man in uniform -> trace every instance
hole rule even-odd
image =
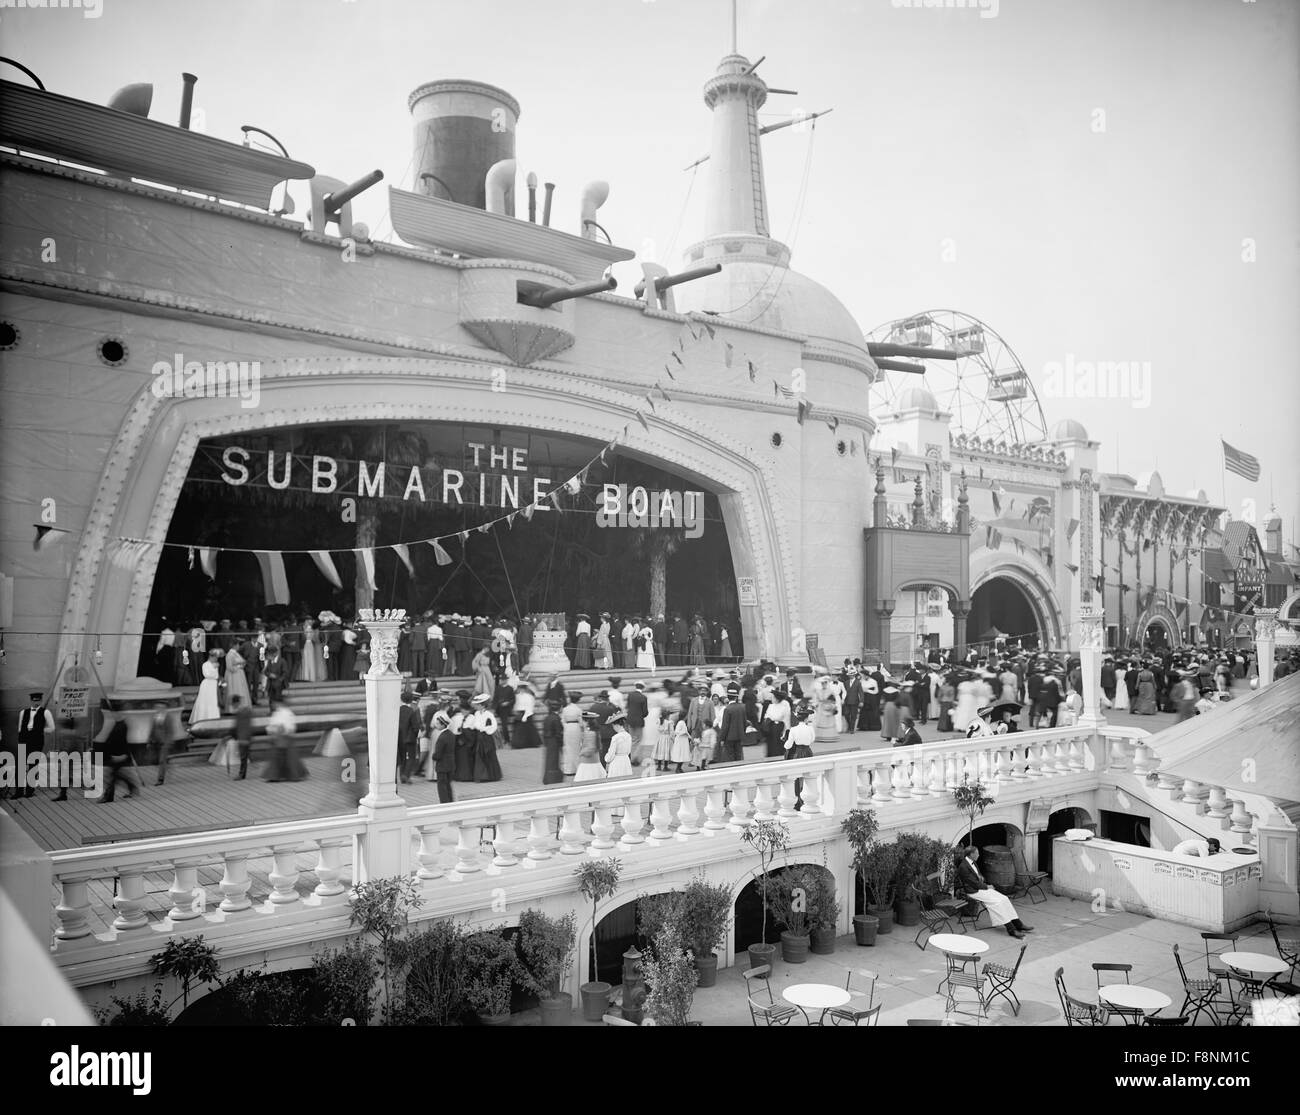
[[[46,733],[53,737],[55,730],[55,723],[53,715],[43,702],[43,693],[32,691],[29,695],[30,705],[20,713],[18,724],[18,743],[25,749],[28,756],[44,751]],[[20,796],[31,798],[34,794],[34,788],[28,784],[22,791]],[[66,791],[61,797],[66,800]]]

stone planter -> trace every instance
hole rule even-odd
[[[565,1026],[569,1024],[573,1007],[571,995],[566,992],[560,992],[550,998],[538,1000],[541,1013],[541,1026]]]
[[[810,935],[810,949],[813,954],[820,955],[832,955],[835,951],[836,934],[833,930],[823,930],[813,929]]]
[[[801,964],[807,962],[810,940],[808,935],[784,932],[781,934],[782,954],[784,962],[792,964]]]
[[[896,903],[895,909],[896,915],[896,923],[902,927],[914,927],[920,923],[920,902],[913,899],[899,899]]]
[[[694,964],[698,977],[697,988],[706,988],[715,986],[717,981],[718,959],[713,953],[706,956],[699,956],[695,958]]]
[[[604,981],[595,981],[581,985],[580,990],[584,1020],[591,1022],[600,1022],[609,1009],[609,996],[612,986]]]
[[[750,969],[765,965],[774,966],[775,952],[775,946],[771,944],[756,944],[748,946],[748,951]]]
[[[882,935],[892,932],[894,925],[894,913],[892,909],[886,908],[869,907],[870,914],[879,920],[878,933]]]
[[[481,1014],[478,1015],[480,1022],[485,1026],[492,1026],[496,1027],[509,1025],[512,1017],[511,1012],[506,1012],[502,1014],[485,1015]]]
[[[879,922],[875,916],[869,915],[854,915],[853,920],[854,932],[857,945],[862,946],[875,946]]]

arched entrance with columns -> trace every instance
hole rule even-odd
[[[1020,640],[1023,645],[1057,648],[1065,646],[1065,628],[1055,594],[1043,575],[1027,561],[999,555],[977,561],[978,569],[972,569],[971,612],[968,623],[969,640],[973,643],[982,640],[990,642],[985,636],[995,630],[1006,638]]]
[[[1135,627],[1144,648],[1150,645],[1152,650],[1179,649],[1183,644],[1177,617],[1163,604],[1153,604],[1140,615]]]
[[[244,410],[227,398],[158,399],[145,387],[137,398],[112,447],[74,563],[61,631],[60,654],[88,656],[96,644],[86,632],[124,632],[101,673],[107,685],[120,684],[134,677],[161,546],[200,441],[229,433],[322,423],[411,420],[515,427],[613,441],[640,459],[657,463],[717,495],[737,576],[753,576],[758,604],[741,610],[745,646],[772,652],[789,644],[791,617],[799,613],[798,589],[787,556],[791,549],[775,471],[721,432],[667,403],[644,428],[635,418],[635,400],[621,392],[550,372],[513,368],[510,391],[494,393],[487,388],[484,368],[469,363],[421,359],[350,356],[294,359],[263,365],[260,406]]]

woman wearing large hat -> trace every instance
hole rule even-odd
[[[473,697],[474,711],[466,720],[461,732],[470,731],[474,749],[474,782],[492,782],[502,780],[503,775],[496,752],[496,737],[499,730],[499,720],[490,707],[491,697],[485,693]]]
[[[615,729],[606,755],[607,767],[607,778],[630,777],[634,771],[631,765],[631,737],[627,729],[627,715],[623,710],[617,709],[606,719],[606,724]]]
[[[576,617],[575,640],[575,650],[573,664],[574,670],[584,670],[591,669],[593,665],[591,642],[591,635],[590,616],[586,613],[578,613]]]

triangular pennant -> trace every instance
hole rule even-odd
[[[602,449],[599,455],[599,460],[602,465],[606,464],[606,449]]]
[[[672,401],[670,397],[664,388],[660,385],[656,385],[664,401],[670,402]]]
[[[325,551],[311,551],[311,557],[314,563],[323,576],[336,588],[342,588],[342,582],[329,552]]]
[[[518,512],[511,512],[506,518],[508,529],[512,530],[514,520]]]
[[[773,380],[774,395],[775,399],[780,397],[780,387],[777,381]]]
[[[70,532],[64,529],[35,523],[36,537],[33,544],[34,551],[41,552],[63,541]]]
[[[827,424],[832,433],[836,432],[839,424],[839,420],[837,416],[832,416],[827,420]]]
[[[485,534],[489,533],[493,524],[489,522],[490,523],[485,523],[475,528],[478,533]]]
[[[549,498],[556,509],[559,510],[561,505],[560,506],[559,494],[558,490],[552,490],[549,494]]]
[[[1072,575],[1077,574],[1079,570],[1078,566],[1067,563],[1065,565]]]
[[[806,402],[801,400],[797,405],[797,424],[802,425],[810,406]]]
[[[711,340],[715,338],[716,334],[714,327],[707,323],[703,323],[703,328],[708,334]]]
[[[216,579],[216,563],[217,549],[210,547],[199,547],[199,560],[201,568],[211,581]]]
[[[187,569],[191,571],[194,569],[196,558],[196,552],[195,547],[189,546],[187,549]]]
[[[678,352],[673,351],[671,354],[672,358],[676,360],[678,364],[684,366],[684,362]]]
[[[652,397],[649,393],[645,396],[645,400],[650,407],[651,411],[656,411],[655,405]]]
[[[359,549],[355,551],[360,559],[368,587],[375,592],[378,587],[375,580],[375,573],[374,552],[370,549]]]
[[[755,382],[756,378],[757,370],[752,360],[747,361],[749,378],[751,382]]]
[[[278,551],[254,551],[262,573],[265,598],[266,604],[290,604],[290,597],[282,554]]]
[[[675,381],[675,376],[670,367],[665,364],[665,370],[671,380]]]
[[[458,538],[463,544],[469,540],[469,531],[462,531],[458,533]]]
[[[995,515],[1001,515],[1001,501],[998,489],[994,488],[991,492],[992,503]]]
[[[531,520],[536,509],[536,505],[530,504],[521,509],[521,513],[526,521],[531,521]]]
[[[676,346],[677,350],[680,351],[684,348],[684,340],[680,333],[677,339]],[[674,354],[675,358],[676,356],[675,352]]]
[[[724,363],[727,368],[731,368],[733,361],[734,349],[730,342],[724,342]]]
[[[1080,524],[1079,520],[1075,519],[1071,519],[1067,526],[1067,541],[1072,540],[1072,539]]]
[[[580,491],[581,481],[579,475],[575,475],[565,482],[564,487],[570,494],[575,495]]]
[[[643,413],[639,411],[636,414],[637,419],[645,430],[649,433],[649,426]]]
[[[692,326],[688,326],[689,331],[691,335],[693,341],[698,342],[700,339],[700,333]]]
[[[393,544],[392,548],[407,569],[409,575],[414,575],[414,569],[410,558],[409,549],[406,544]]]

